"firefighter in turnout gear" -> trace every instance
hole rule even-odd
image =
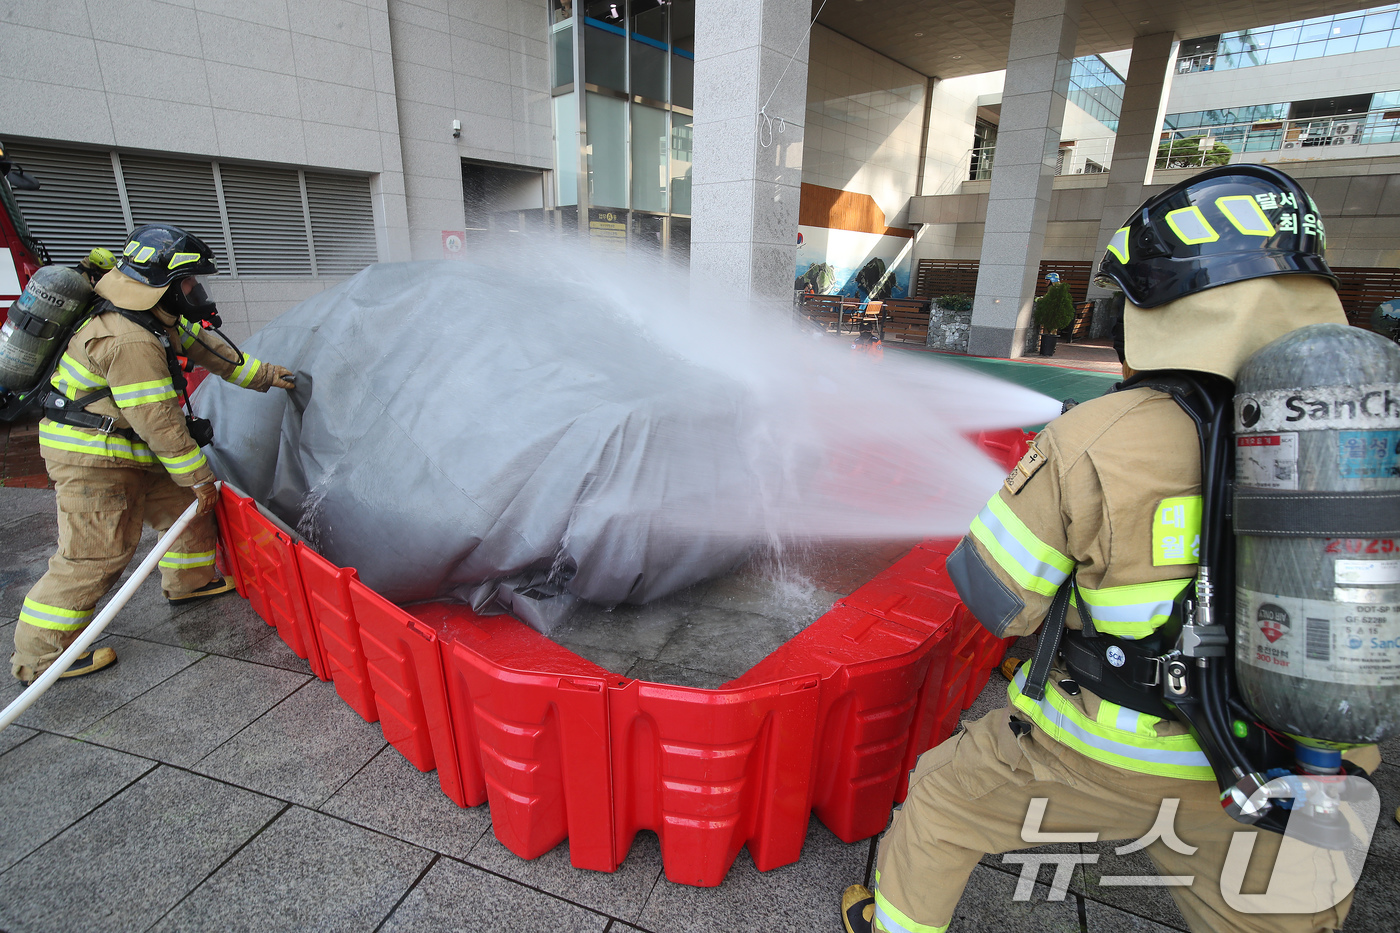
[[[1100,270],[1126,294],[1124,382],[1104,396],[1075,406],[1045,428],[978,517],[946,565],[961,597],[980,623],[999,637],[1024,636],[1054,625],[1056,603],[1065,632],[1057,655],[1043,630],[1037,657],[1020,665],[1008,687],[1008,703],[921,756],[910,778],[908,795],[880,843],[871,889],[848,887],[840,905],[847,933],[941,933],[948,930],[964,886],[981,858],[1056,841],[1097,841],[1149,855],[1192,931],[1309,931],[1337,929],[1350,906],[1350,895],[1321,913],[1242,914],[1228,903],[1242,879],[1221,877],[1232,838],[1251,829],[1225,815],[1213,770],[1196,739],[1163,705],[1160,688],[1111,693],[1082,671],[1123,669],[1145,685],[1151,672],[1135,669],[1134,644],[1176,642],[1181,600],[1195,580],[1201,518],[1201,446],[1196,424],[1171,391],[1173,373],[1227,390],[1241,364],[1257,350],[1300,326],[1346,321],[1323,255],[1323,225],[1308,195],[1287,175],[1261,166],[1239,165],[1209,170],[1148,201],[1112,239]],[[1283,837],[1257,828],[1243,890],[1264,891]],[[1380,764],[1373,746],[1349,756],[1364,771]]]
[[[110,589],[134,555],[145,523],[162,532],[197,498],[200,514],[159,562],[164,595],[172,604],[223,594],[234,587],[215,570],[214,474],[189,429],[178,395],[185,384],[176,353],[239,386],[265,392],[271,387],[293,388],[289,370],[243,356],[204,328],[218,318],[197,276],[217,272],[212,250],[197,238],[171,225],[146,225],[133,233],[114,268],[100,279],[95,289],[102,302],[72,336],[54,371],[40,431],[41,452],[56,489],[60,541],[48,569],[25,597],[14,633],[13,676],[32,683],[90,623],[98,600]],[[117,661],[113,648],[101,647],[82,655],[63,676],[90,674]]]

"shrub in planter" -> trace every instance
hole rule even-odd
[[[940,308],[954,313],[970,311],[974,302],[971,297],[962,293],[956,293],[941,296],[934,299],[934,303]]]

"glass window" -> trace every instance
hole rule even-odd
[[[1362,33],[1371,33],[1381,31],[1387,31],[1394,27],[1396,14],[1393,10],[1385,12],[1376,13],[1365,16],[1362,28]]]
[[[670,172],[671,208],[673,213],[690,215],[691,211],[691,178],[693,118],[672,111],[672,124],[670,150]]]
[[[567,21],[571,19],[573,14],[573,0],[551,0],[552,18],[552,23],[557,23]]]
[[[1359,34],[1362,30],[1362,26],[1363,18],[1358,16],[1335,21],[1330,32],[1330,37],[1347,36],[1353,36]]]
[[[1387,47],[1389,43],[1389,31],[1381,31],[1383,32],[1368,33],[1357,37],[1356,51],[1362,51],[1378,49]]]
[[[623,3],[589,2],[584,9],[586,20],[584,50],[585,82],[599,86],[626,91],[626,55],[623,18],[618,11]]]
[[[1264,55],[1264,63],[1268,64],[1279,63],[1293,62],[1297,47],[1294,43],[1288,45],[1271,47]]]
[[[1325,52],[1326,41],[1313,41],[1302,43],[1297,46],[1297,51],[1294,59],[1298,61],[1322,56]]]
[[[1300,41],[1305,42],[1323,40],[1329,37],[1331,33],[1331,24],[1330,19],[1322,22],[1306,22],[1301,28],[1301,34]]]
[[[556,183],[556,204],[561,205],[577,205],[579,148],[577,97],[571,93],[553,98],[554,115]]]
[[[674,105],[693,109],[695,0],[673,0],[668,4],[670,8],[671,82],[671,101]]]
[[[631,144],[632,166],[631,182],[632,208],[637,211],[666,212],[666,191],[669,172],[669,142],[666,110],[633,103],[631,107]]]
[[[567,24],[555,30],[552,37],[553,45],[553,86],[557,87],[572,84],[574,78],[573,71],[574,65],[572,24]]]
[[[1285,45],[1296,45],[1300,38],[1301,28],[1296,25],[1285,25],[1274,29],[1271,43],[1271,47],[1276,48]]]
[[[660,0],[633,0],[631,11],[632,18],[631,67],[631,93],[657,101],[666,101],[667,30],[666,5]]]
[[[1374,94],[1372,100],[1371,109],[1389,109],[1400,106],[1400,91],[1388,91]]]
[[[627,207],[627,161],[626,140],[627,102],[612,97],[589,92],[586,97],[587,141],[586,147],[590,204],[595,206],[622,208]]]
[[[1357,41],[1357,37],[1353,35],[1339,37],[1328,40],[1325,44],[1324,55],[1344,54],[1356,51]]]

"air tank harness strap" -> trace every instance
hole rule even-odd
[[[38,339],[50,339],[63,331],[64,327],[60,322],[39,317],[23,309],[19,308],[17,304],[10,307],[8,318],[8,323],[12,324],[16,330],[22,331]]]
[[[1238,534],[1277,537],[1322,537],[1355,538],[1392,537],[1400,534],[1400,492],[1392,490],[1339,491],[1282,490],[1251,487],[1236,487],[1233,508],[1234,531]]]
[[[98,431],[102,433],[122,437],[131,441],[141,441],[140,435],[134,430],[129,428],[116,428],[114,418],[83,410],[86,406],[100,399],[113,396],[110,386],[105,386],[75,400],[70,400],[57,391],[50,391],[44,403],[44,415],[54,422]]]
[[[1038,702],[1044,698],[1050,670],[1059,652],[1060,644],[1065,631],[1065,624],[1072,593],[1078,592],[1075,574],[1071,572],[1069,576],[1058,588],[1041,627],[1036,652],[1032,658],[1022,694]],[[1095,632],[1084,599],[1078,597],[1077,603],[1081,621],[1088,632]]]

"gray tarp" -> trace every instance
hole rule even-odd
[[[861,429],[873,411],[863,394],[883,391],[862,381],[849,390],[827,375],[850,365],[850,354],[822,362],[820,406],[803,408],[809,377],[772,371],[793,350],[767,351],[769,363],[737,366],[725,343],[750,351],[744,332],[716,337],[712,326],[677,336],[675,315],[651,330],[623,309],[614,289],[543,285],[464,263],[379,264],[303,303],[259,331],[243,348],[249,355],[293,369],[298,387],[261,395],[208,379],[194,397],[197,412],[214,422],[217,440],[210,455],[217,472],[297,528],[332,562],[357,569],[366,584],[399,603],[448,596],[508,610],[546,631],[577,596],[603,605],[646,602],[734,568],[763,540],[790,531],[876,536],[860,524],[868,515],[914,516],[898,533],[932,533],[913,507],[919,496],[843,504],[844,487],[807,483],[833,452],[804,442],[814,409]],[[963,465],[946,473],[923,464],[923,496],[943,497],[947,530],[961,528],[995,485],[998,471],[941,425],[931,446]],[[893,434],[920,437],[921,416],[896,418]],[[868,498],[909,479],[883,479],[878,470],[865,485]],[[712,366],[692,352],[709,334],[719,349]],[[875,435],[854,445],[877,448],[903,442]],[[936,396],[930,387],[907,387],[882,394]],[[793,516],[817,516],[819,528],[797,528]]]

